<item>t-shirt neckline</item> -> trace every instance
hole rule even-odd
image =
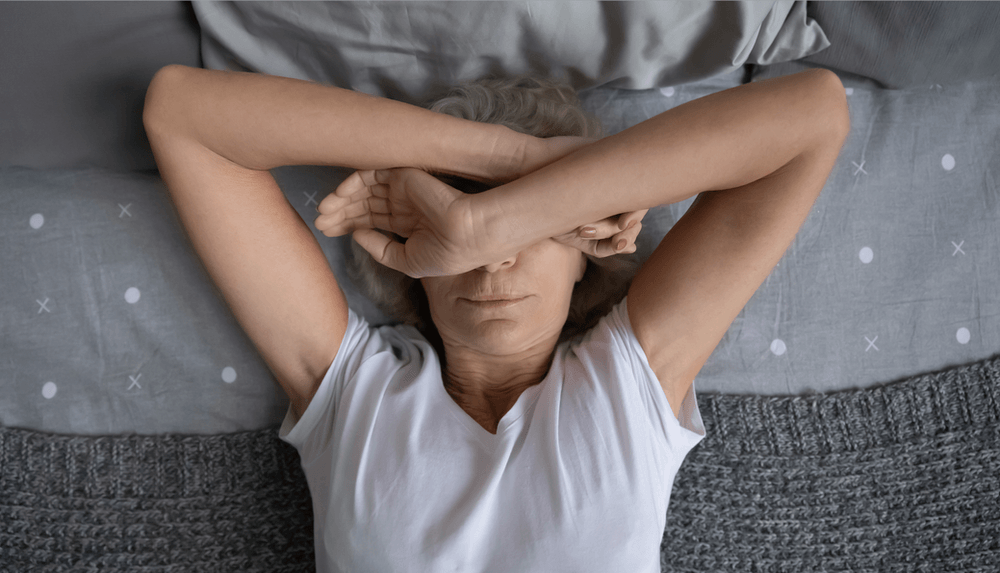
[[[537,398],[543,386],[549,378],[551,370],[542,381],[524,390],[512,406],[499,421],[496,434],[491,433],[483,427],[456,402],[444,387],[443,375],[439,381],[435,381],[436,388],[435,392],[440,400],[444,401],[448,410],[471,432],[481,439],[494,440],[502,439],[512,428],[520,426],[523,416]]]

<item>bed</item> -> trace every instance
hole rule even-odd
[[[737,318],[694,382],[708,435],[684,462],[673,489],[661,550],[663,571],[1000,570],[1000,41],[1000,5],[993,3],[896,2],[554,3],[249,3],[173,2],[0,3],[0,106],[0,273],[0,571],[313,571],[311,502],[296,452],[276,436],[289,402],[193,253],[160,179],[140,121],[145,89],[156,70],[170,63],[298,77],[419,104],[460,79],[528,71],[565,77],[611,134],[706,94],[815,67],[835,70],[845,86],[853,128],[823,192],[787,253]],[[290,203],[311,227],[317,203],[352,171],[341,168],[290,165],[272,171]],[[375,324],[388,322],[345,273],[348,239],[329,239],[313,229],[352,307]],[[633,257],[643,260],[694,199],[649,211]]]

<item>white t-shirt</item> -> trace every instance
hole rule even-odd
[[[625,298],[586,335],[558,346],[548,375],[540,383],[526,389],[500,421],[495,436],[484,429],[453,400],[444,387],[439,359],[429,342],[412,326],[373,327],[351,310],[345,336],[336,357],[300,421],[289,408],[278,436],[297,448],[312,497],[317,573],[464,572],[660,572],[660,547],[673,480],[686,454],[705,436],[693,386],[683,400],[680,421],[675,416],[629,323]]]

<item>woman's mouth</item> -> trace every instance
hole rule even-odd
[[[460,298],[459,300],[480,308],[502,308],[514,305],[526,299],[528,297],[510,298],[495,298],[491,297],[486,299],[472,299]]]

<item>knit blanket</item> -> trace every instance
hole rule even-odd
[[[809,396],[779,397],[702,394],[698,397],[708,435],[687,457],[674,483],[661,550],[663,571],[742,571],[765,572],[844,571],[1000,571],[1000,355],[989,359],[872,388]],[[0,427],[0,571],[202,572],[314,572],[311,501],[296,451],[277,438],[277,428],[224,435],[64,436]]]

